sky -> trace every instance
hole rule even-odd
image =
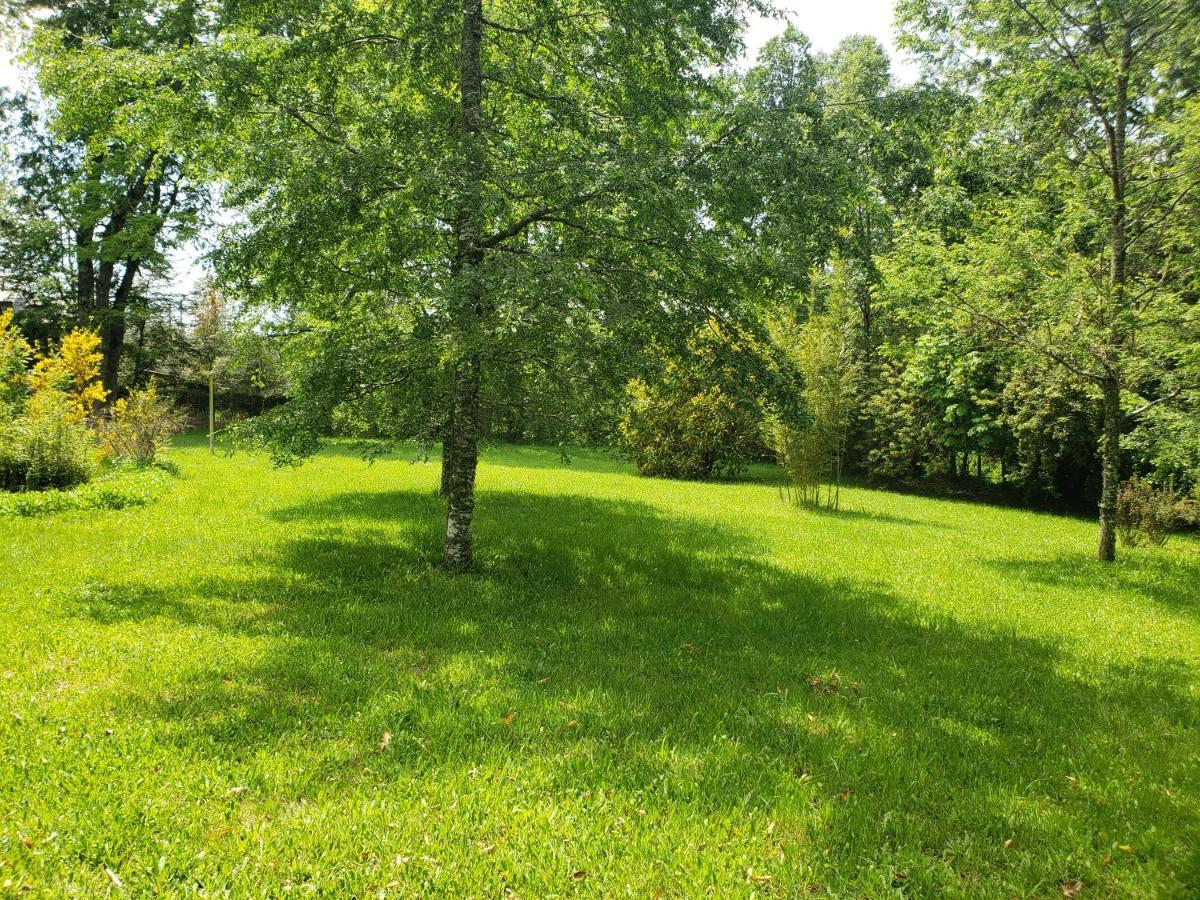
[[[893,0],[786,0],[776,0],[775,7],[810,39],[815,50],[822,52],[832,52],[844,37],[856,34],[870,35],[878,38],[893,59],[893,73],[901,82],[910,83],[916,79],[917,67],[907,59],[900,57],[895,47],[893,19]],[[782,31],[787,26],[784,19],[758,17],[750,22],[746,35],[747,56],[751,60],[765,42]]]
[[[916,67],[898,55],[895,49],[892,0],[776,0],[776,6],[782,17],[755,17],[748,25],[746,36],[746,62],[751,62],[766,41],[783,31],[788,20],[809,37],[815,50],[822,52],[832,52],[843,38],[853,34],[867,34],[878,38],[893,58],[893,73],[902,82],[912,82],[916,76]],[[175,291],[189,292],[203,274],[195,248],[185,248],[173,256],[176,278]],[[20,72],[15,63],[12,45],[0,45],[0,88],[15,88],[20,82]]]

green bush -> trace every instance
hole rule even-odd
[[[34,516],[76,510],[115,510],[144,505],[152,501],[166,485],[167,473],[158,468],[129,471],[117,471],[91,482],[69,490],[50,490],[0,494],[0,516]]]
[[[673,390],[671,385],[651,387],[638,380],[630,388],[633,404],[620,426],[625,449],[642,475],[692,479],[733,477],[743,471],[758,447],[758,422],[754,411],[743,408],[717,385],[697,392]]]
[[[712,322],[693,333],[683,353],[672,353],[653,346],[647,354],[653,376],[633,379],[627,388],[631,402],[619,426],[622,448],[643,475],[690,479],[727,478],[739,475],[763,448],[760,438],[762,415],[759,405],[768,364],[756,339],[727,325]]]
[[[159,453],[174,434],[183,428],[183,415],[171,400],[158,394],[156,386],[152,381],[146,388],[131,391],[128,397],[115,401],[108,417],[99,427],[101,448],[104,455],[117,460],[130,462],[140,466],[152,465]]]
[[[1165,544],[1171,532],[1192,518],[1192,509],[1190,504],[1177,498],[1173,485],[1158,489],[1151,483],[1134,476],[1123,484],[1119,495],[1117,521],[1118,533],[1124,545],[1134,547],[1146,543],[1156,547]]]
[[[93,434],[78,416],[71,397],[61,391],[45,390],[36,393],[31,397],[24,412],[0,425],[0,487],[9,490],[35,490],[70,487],[88,481],[94,472],[96,463],[96,449]]]

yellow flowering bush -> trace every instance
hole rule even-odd
[[[100,365],[102,358],[100,350],[100,337],[94,332],[77,328],[64,337],[56,354],[39,360],[34,368],[32,382],[35,393],[44,390],[60,390],[72,399],[73,413],[79,420],[87,419],[96,405],[106,400],[107,392],[100,382]]]
[[[85,422],[97,404],[107,396],[99,380],[99,336],[79,328],[64,337],[56,354],[38,360],[31,371],[26,370],[32,352],[13,326],[11,314],[0,315],[0,392],[5,404],[0,422],[0,488],[11,490],[37,490],[55,487],[69,487],[89,480],[96,469],[96,438]]]
[[[153,464],[166,442],[183,427],[183,415],[172,402],[158,393],[156,384],[152,381],[146,388],[132,390],[127,397],[118,399],[113,405],[109,417],[100,426],[101,453],[109,457],[143,466]]]

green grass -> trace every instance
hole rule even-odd
[[[1200,543],[1179,538],[1160,551],[1131,551],[1113,568],[1092,562],[1094,527],[1085,521],[856,489],[844,492],[847,512],[827,515],[785,507],[770,484],[694,484],[642,479],[600,453],[582,453],[566,468],[552,451],[500,447],[485,454],[479,477],[478,573],[452,578],[437,569],[443,509],[435,495],[438,466],[394,458],[369,465],[336,450],[297,470],[276,471],[259,458],[211,456],[189,440],[172,454],[181,472],[157,501],[142,508],[4,520],[0,565],[0,894],[434,896],[800,896],[1061,896],[1061,884],[1083,881],[1083,896],[1186,896],[1200,888]]]

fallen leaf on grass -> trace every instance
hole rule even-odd
[[[747,869],[747,880],[752,882],[765,884],[772,880],[772,876],[767,874],[761,874],[755,875],[752,869]]]
[[[571,875],[571,880],[582,880],[587,877],[586,871],[582,870],[575,870]]]
[[[1067,775],[1066,779],[1069,785],[1076,788],[1079,787],[1079,781],[1076,777]]]
[[[1131,845],[1119,845],[1118,848],[1121,851],[1127,853],[1132,853],[1133,849]]]
[[[1008,838],[1003,843],[1003,847],[1006,849],[1010,849],[1013,845],[1013,838]]]
[[[114,886],[118,889],[123,888],[123,883],[120,877],[111,869],[106,867],[104,870],[106,874]]]
[[[577,720],[570,720],[563,726],[564,730],[569,730],[575,728],[578,724]]]
[[[515,719],[515,712],[502,717],[500,720],[502,724],[507,725],[511,725]]]
[[[696,645],[689,642],[685,642],[681,647],[681,649],[689,653],[694,653],[698,652],[700,648]]]
[[[231,788],[227,791],[227,796],[236,796],[241,794],[247,791],[248,787],[243,785],[239,785]]]
[[[382,736],[381,740],[378,747],[379,752],[385,751],[389,746],[392,740],[392,733],[389,731],[385,731]]]
[[[839,800],[843,802],[847,802],[853,793],[852,789],[848,788],[843,788],[839,793]]]
[[[1064,882],[1059,885],[1062,894],[1066,897],[1072,897],[1076,896],[1082,892],[1084,886],[1082,880],[1075,880]]]

